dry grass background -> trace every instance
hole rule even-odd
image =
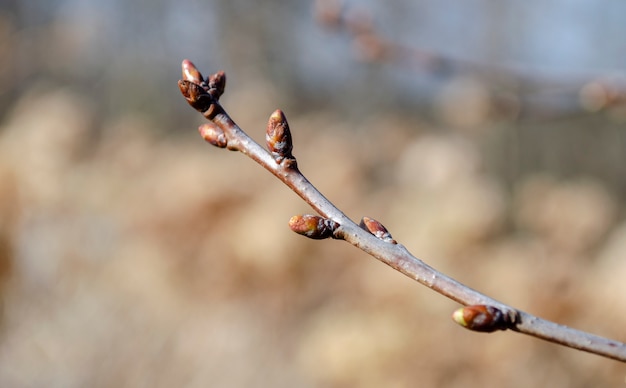
[[[180,128],[190,135],[173,136],[150,130],[158,124],[141,115],[110,118],[97,139],[92,132],[94,110],[86,97],[63,89],[38,89],[25,95],[7,116],[0,131],[0,248],[2,311],[0,331],[0,387],[252,387],[500,387],[613,387],[625,385],[625,365],[512,333],[476,334],[457,327],[449,318],[456,305],[339,241],[309,241],[288,231],[287,222],[292,215],[309,212],[307,206],[281,184],[242,155],[212,148],[195,135],[194,128]],[[295,153],[304,173],[354,220],[368,214],[386,224],[396,239],[433,266],[481,291],[542,317],[623,341],[626,322],[626,232],[621,203],[604,185],[590,178],[561,180],[546,174],[530,176],[507,190],[498,179],[486,173],[478,146],[460,133],[429,131],[426,125],[391,115],[364,123],[355,137],[349,122],[321,111],[293,117],[286,111],[295,136]],[[266,118],[273,109],[271,98],[232,90],[227,108],[249,133],[261,140]],[[252,110],[245,99],[258,102]]]

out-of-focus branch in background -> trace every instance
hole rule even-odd
[[[387,63],[421,73],[426,73],[438,78],[469,78],[480,83],[468,82],[455,84],[459,89],[464,88],[468,99],[483,100],[478,103],[470,104],[470,109],[475,111],[481,108],[495,118],[516,119],[522,118],[533,119],[555,118],[581,111],[596,112],[607,110],[622,116],[626,115],[626,78],[621,74],[598,74],[594,76],[561,77],[544,75],[526,66],[518,65],[505,65],[451,57],[431,50],[404,45],[386,37],[377,30],[375,17],[366,8],[345,6],[342,0],[316,0],[315,5],[315,20],[322,26],[330,30],[349,35],[355,56],[365,62]],[[451,90],[458,93],[463,90]]]

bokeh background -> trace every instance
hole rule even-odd
[[[222,102],[234,119],[257,140],[263,139],[266,120],[274,109],[282,108],[290,121],[300,168],[320,189],[355,221],[366,215],[382,221],[397,239],[430,264],[470,286],[533,314],[624,342],[626,338],[626,227],[623,202],[626,195],[626,109],[623,96],[626,43],[626,3],[549,1],[352,1],[342,4],[326,1],[151,1],[2,0],[0,14],[0,387],[497,387],[614,387],[626,384],[625,365],[513,333],[475,334],[457,327],[449,317],[458,305],[415,283],[343,242],[308,240],[289,231],[286,223],[292,215],[310,212],[305,203],[258,166],[241,155],[214,148],[202,141],[195,130],[203,118],[186,105],[177,88],[181,59],[190,58],[206,73],[224,69],[229,77]]]

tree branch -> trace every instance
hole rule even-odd
[[[205,116],[210,121],[198,128],[202,137],[215,146],[241,152],[258,163],[289,187],[314,209],[322,217],[308,215],[291,217],[290,227],[296,232],[315,239],[332,238],[344,240],[400,272],[437,292],[467,307],[458,310],[452,315],[455,321],[470,330],[488,332],[499,330],[512,330],[562,345],[621,361],[626,363],[626,344],[577,330],[542,319],[509,306],[464,285],[431,267],[411,254],[405,247],[394,240],[384,226],[375,220],[364,216],[359,226],[335,206],[299,171],[296,159],[292,154],[292,143],[291,134],[286,118],[279,109],[270,116],[266,133],[266,141],[269,152],[247,135],[230,117],[219,103],[219,99],[225,88],[225,73],[219,72],[205,79],[189,60],[183,60],[183,80],[179,81],[179,88],[189,104]]]
[[[376,26],[372,13],[363,8],[348,7],[342,0],[315,0],[315,14],[317,22],[322,26],[337,33],[346,33],[350,39],[354,50],[361,61],[393,64],[417,72],[431,74],[436,77],[448,77],[455,74],[471,76],[484,82],[489,88],[494,108],[502,110],[501,114],[510,115],[510,110],[523,111],[525,117],[550,118],[582,110],[596,112],[626,105],[626,85],[621,77],[601,72],[591,72],[560,77],[539,73],[521,65],[504,65],[452,57],[430,50],[402,45],[382,35]]]

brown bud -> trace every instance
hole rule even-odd
[[[189,81],[193,83],[200,84],[204,81],[203,76],[191,61],[185,59],[182,63],[182,72],[183,80]]]
[[[292,153],[293,145],[290,130],[285,116],[282,111],[279,109],[272,113],[268,121],[266,132],[266,143],[268,148],[275,160],[279,163],[285,158],[289,159],[293,158]]]
[[[466,306],[455,311],[452,316],[453,320],[460,325],[470,330],[481,332],[492,332],[498,330],[506,330],[509,326],[509,322],[501,310],[493,306],[487,305],[475,305],[471,306]]]
[[[228,145],[226,136],[223,131],[223,130],[213,123],[209,122],[201,125],[198,129],[200,134],[203,138],[205,140],[215,146],[220,148],[224,148]]]
[[[226,75],[222,70],[216,73],[209,76],[208,81],[208,93],[216,100],[218,100],[220,96],[224,93],[226,80]]]
[[[385,227],[378,221],[368,217],[363,217],[360,223],[360,227],[368,231],[378,238],[386,242],[393,244],[397,244],[397,241],[393,239],[391,235]]]
[[[189,104],[195,109],[201,112],[206,112],[214,104],[215,100],[199,85],[190,81],[186,80],[179,80],[178,85],[181,92]]]
[[[298,215],[292,217],[289,221],[289,225],[292,230],[297,233],[313,239],[325,239],[333,236],[333,232],[340,226],[335,222],[326,218],[314,215]]]

